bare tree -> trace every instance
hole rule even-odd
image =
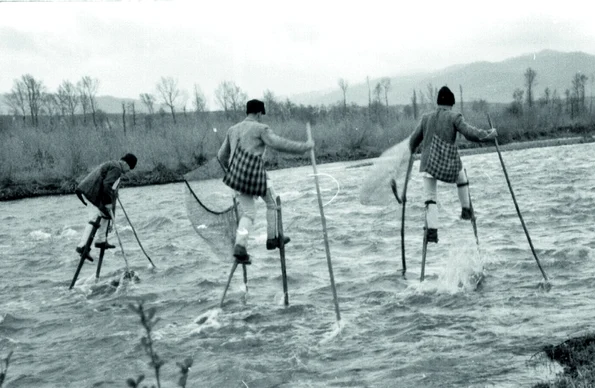
[[[226,117],[229,117],[229,112],[232,111],[236,113],[242,109],[245,105],[247,98],[246,93],[242,92],[241,88],[232,81],[222,81],[219,85],[215,92],[215,96],[217,101],[221,107],[224,111]]]
[[[386,109],[387,119],[389,118],[389,109],[388,94],[391,88],[391,82],[390,78],[387,77],[383,77],[380,82],[382,86],[384,92],[385,102]]]
[[[173,120],[174,124],[176,124],[175,107],[175,103],[177,99],[180,95],[180,91],[178,88],[178,81],[171,77],[161,77],[161,79],[157,86],[157,89],[161,97],[164,104],[169,107]]]
[[[420,88],[419,93],[419,105],[422,109],[422,113],[425,110],[426,106],[426,97],[422,90]]]
[[[64,80],[58,88],[58,97],[62,111],[70,115],[72,125],[75,125],[75,118],[76,110],[78,106],[80,101],[80,97],[74,84],[68,80]]]
[[[418,116],[418,111],[417,98],[415,88],[413,91],[413,95],[411,100],[412,102],[412,108],[414,120],[417,120]]]
[[[524,90],[518,88],[514,90],[513,95],[513,101],[510,106],[509,108],[509,112],[514,115],[519,117],[523,115],[523,102]]]
[[[132,101],[128,103],[129,109],[130,113],[131,111],[132,117],[132,124],[134,128],[136,125],[136,114],[135,103],[136,102]]]
[[[80,103],[83,115],[83,124],[86,125],[87,121],[87,114],[90,110],[90,102],[88,96],[82,83],[82,81],[78,81],[76,85],[78,96],[79,103]]]
[[[369,111],[372,104],[372,98],[370,84],[370,79],[368,75],[366,78],[366,79],[368,90],[368,107]]]
[[[12,86],[11,92],[6,94],[6,102],[13,112],[13,114],[20,114],[22,117],[23,123],[25,123],[27,111],[26,110],[27,99],[26,94],[26,87],[21,80],[15,79]]]
[[[240,87],[233,82],[228,83],[229,90],[230,106],[233,111],[237,114],[238,112],[242,111],[246,104],[247,100],[247,94],[242,91]]]
[[[340,88],[342,92],[343,96],[343,108],[344,114],[347,114],[346,94],[349,84],[345,79],[341,78],[338,81],[338,85]]]
[[[89,76],[83,76],[79,83],[79,87],[82,93],[85,97],[85,102],[92,115],[92,118],[94,126],[97,127],[97,121],[96,117],[97,107],[97,103],[96,99],[99,86],[99,80],[96,78],[92,78]]]
[[[542,98],[540,100],[540,104],[544,106],[546,106],[550,105],[551,96],[551,92],[549,88],[550,87],[546,87],[543,94]]]
[[[41,101],[42,111],[48,116],[50,121],[50,125],[54,125],[54,117],[61,114],[61,105],[59,101],[58,95],[55,93],[43,93]]]
[[[270,115],[278,117],[282,115],[282,110],[281,106],[282,104],[272,91],[267,89],[264,93],[263,99],[266,107],[267,115],[271,114]]]
[[[194,84],[193,102],[193,106],[197,115],[200,115],[206,111],[207,105],[206,99],[200,88],[197,84]]]
[[[126,134],[126,105],[124,101],[123,100],[121,104],[122,106],[122,116],[123,130],[125,136]]]
[[[529,67],[524,73],[525,81],[526,93],[525,98],[526,96],[526,102],[527,106],[531,108],[533,105],[534,96],[533,95],[533,88],[536,84],[535,80],[537,73],[533,69]]]
[[[143,93],[139,95],[142,103],[144,104],[147,109],[149,114],[152,115],[155,113],[154,110],[154,106],[156,99],[152,94],[147,93]]]
[[[584,110],[585,106],[585,85],[588,78],[586,75],[580,73],[576,73],[572,80],[571,110],[571,117],[575,117],[575,114],[580,114]]]
[[[45,92],[45,87],[41,80],[36,80],[33,76],[29,74],[22,75],[22,81],[25,86],[27,103],[28,105],[32,123],[34,126],[38,126],[38,114],[40,113],[42,97]]]
[[[225,117],[228,117],[229,113],[229,99],[228,94],[227,81],[224,81],[220,83],[215,91],[215,97],[219,105],[223,110],[225,114]]]
[[[438,90],[434,87],[432,83],[428,83],[427,86],[427,91],[428,97],[430,104],[434,104],[436,103]]]

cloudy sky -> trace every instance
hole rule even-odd
[[[241,1],[212,0],[208,1],[62,2],[0,2],[0,93],[9,92],[15,79],[27,73],[43,81],[50,91],[55,91],[62,80],[76,81],[87,74],[100,80],[99,95],[135,98],[141,93],[154,93],[160,77],[170,76],[178,80],[180,88],[190,92],[197,83],[212,105],[215,90],[221,81],[234,81],[250,98],[261,97],[267,88],[279,96],[290,96],[298,93],[337,88],[337,80],[342,77],[352,84],[364,82],[367,75],[373,78],[441,68],[476,61],[499,61],[514,56],[550,49],[564,51],[583,51],[595,55],[595,25],[583,1],[499,1],[493,2],[452,0],[434,1],[361,0]]]

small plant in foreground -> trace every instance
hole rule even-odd
[[[156,308],[145,309],[142,301],[137,305],[129,304],[130,310],[136,313],[140,318],[141,324],[145,330],[146,335],[141,338],[141,343],[149,359],[149,366],[153,368],[157,385],[152,385],[151,388],[161,388],[160,375],[160,369],[165,363],[156,352],[154,348],[154,340],[152,336],[153,329],[159,319],[155,318]],[[188,377],[189,370],[193,363],[193,358],[186,358],[183,363],[178,362],[177,364],[180,368],[181,375],[178,384],[180,387],[185,388]],[[136,379],[130,378],[126,380],[128,387],[135,388],[141,388],[140,384],[144,381],[145,377],[142,373]],[[143,388],[147,388],[149,386],[143,385]]]

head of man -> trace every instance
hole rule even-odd
[[[125,162],[124,164],[125,172],[124,170],[125,173],[135,168],[135,167],[137,163],[137,158],[134,154],[128,153],[122,157],[121,160]]]
[[[446,86],[444,86],[439,90],[437,98],[437,104],[439,105],[452,106],[455,104],[455,97],[451,90]]]
[[[253,115],[257,117],[258,119],[262,115],[266,114],[264,102],[261,101],[256,99],[252,99],[247,102],[246,107],[246,114],[249,115]]]

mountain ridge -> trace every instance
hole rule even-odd
[[[555,89],[559,97],[563,96],[566,89],[570,89],[573,76],[578,72],[585,73],[591,82],[595,70],[595,56],[581,51],[564,52],[546,49],[538,52],[509,58],[498,62],[480,61],[464,64],[457,64],[435,71],[389,77],[392,83],[388,95],[389,104],[409,104],[415,89],[419,101],[419,91],[426,93],[430,82],[435,89],[447,84],[459,100],[459,84],[463,89],[463,99],[468,102],[481,99],[494,103],[504,103],[512,101],[512,94],[516,88],[525,89],[524,71],[530,67],[537,72],[534,88],[536,98],[540,97],[547,86],[552,94]],[[342,92],[338,86],[334,90],[295,94],[289,97],[294,103],[309,105],[333,104],[343,100]],[[346,96],[347,102],[365,106],[368,102],[368,89],[366,81],[348,86]],[[370,79],[370,88],[372,89],[381,78]]]
[[[558,97],[563,97],[566,89],[571,89],[572,78],[578,71],[588,76],[589,93],[593,87],[593,80],[595,76],[595,56],[581,51],[573,51],[565,52],[546,49],[538,52],[508,58],[498,62],[478,61],[465,64],[456,64],[434,71],[422,71],[406,74],[390,76],[391,84],[388,95],[389,105],[401,105],[410,104],[414,89],[416,91],[417,101],[421,103],[422,95],[428,95],[428,85],[431,84],[433,88],[439,88],[444,85],[448,85],[455,95],[458,103],[460,99],[459,85],[462,86],[464,103],[482,99],[490,103],[507,103],[512,101],[512,96],[515,89],[525,89],[524,73],[529,66],[536,71],[534,90],[535,99],[541,97],[545,88],[549,87],[551,94],[556,90]],[[338,84],[334,90],[317,90],[288,96],[293,103],[316,106],[342,103],[343,96]],[[128,104],[134,102],[136,111],[140,113],[147,112],[140,99],[114,97],[109,95],[97,96],[97,107],[109,114],[122,113],[122,103]],[[346,95],[348,104],[368,105],[368,87],[365,79],[360,83],[349,85]],[[8,114],[8,109],[4,95],[0,93],[0,114]],[[381,78],[370,79],[370,87],[372,91]],[[155,110],[162,106],[156,102]],[[381,100],[385,104],[383,92]]]

